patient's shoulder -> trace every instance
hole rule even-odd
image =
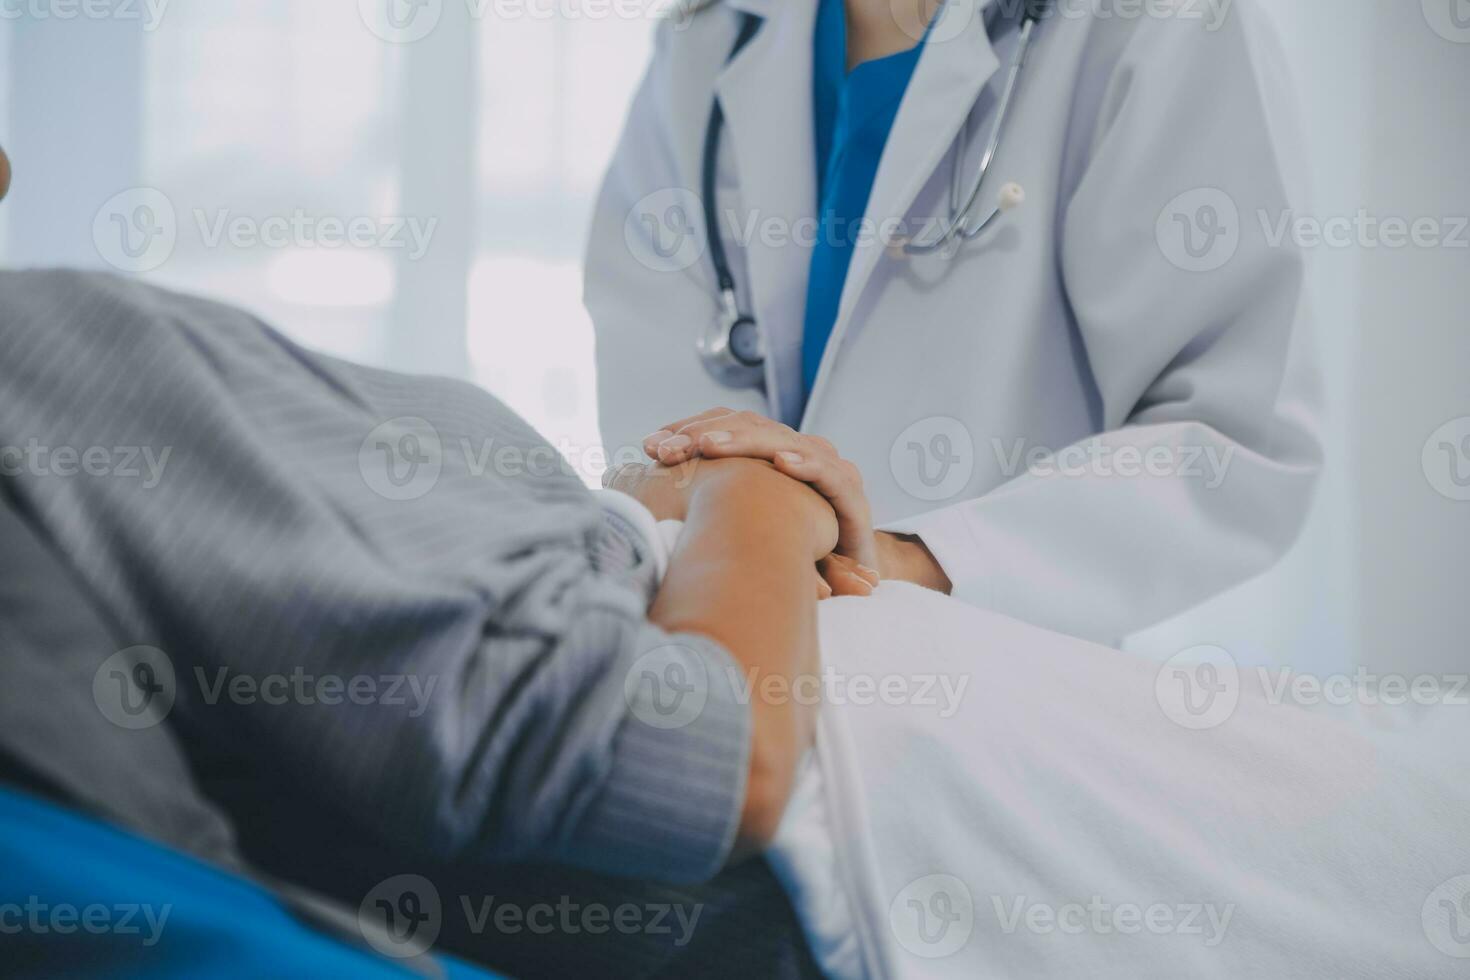
[[[51,347],[104,333],[117,341],[169,329],[184,321],[208,320],[214,322],[234,320],[244,323],[254,320],[245,311],[205,298],[176,292],[130,277],[106,272],[69,268],[0,271],[0,338],[17,342],[40,333]]]

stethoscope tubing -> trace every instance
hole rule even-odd
[[[1038,23],[1050,6],[1050,0],[1028,0],[1019,25],[1019,36],[1000,101],[975,178],[961,202],[961,171],[968,141],[963,135],[956,149],[956,163],[950,186],[950,217],[943,231],[931,241],[898,240],[889,245],[897,256],[918,256],[941,252],[951,255],[960,245],[981,236],[1007,208],[1019,203],[1023,194],[1019,187],[1009,187],[1003,192],[996,208],[982,221],[971,226],[969,219],[998,153]],[[716,197],[718,160],[725,119],[722,103],[715,97],[704,137],[700,191],[706,244],[715,273],[722,313],[715,335],[706,336],[698,344],[707,367],[718,379],[741,378],[742,382],[756,376],[765,358],[761,353],[757,361],[740,355],[732,343],[733,333],[739,326],[754,329],[758,339],[761,335],[753,317],[740,311],[736,283],[719,229]],[[726,62],[733,61],[758,33],[763,19],[745,12],[736,40]],[[1007,192],[1014,192],[1014,200],[1007,201]]]
[[[960,204],[959,176],[962,172],[963,142],[959,148],[950,192],[950,220],[945,230],[930,242],[906,241],[903,250],[907,255],[925,255],[944,250],[955,242],[973,240],[985,231],[1003,211],[998,206],[980,223],[972,227],[968,221],[998,153],[1031,45],[1037,20],[1035,13],[1027,12],[1021,24],[1017,44],[995,119],[992,123],[980,164],[967,196]]]

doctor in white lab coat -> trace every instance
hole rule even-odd
[[[587,262],[586,301],[596,328],[602,429],[609,452],[642,446],[666,464],[696,456],[761,455],[830,496],[843,520],[842,553],[882,574],[950,591],[956,598],[1052,629],[1108,643],[1162,620],[1268,568],[1292,542],[1304,518],[1320,463],[1312,372],[1297,371],[1304,262],[1288,236],[1271,234],[1291,209],[1266,106],[1284,95],[1262,78],[1276,55],[1249,0],[1062,0],[1040,24],[979,210],[988,210],[1005,181],[1022,185],[1026,201],[953,255],[896,256],[894,231],[919,235],[948,218],[953,168],[975,174],[1016,40],[1017,0],[949,0],[935,14],[883,150],[866,209],[873,233],[856,244],[814,383],[802,377],[803,322],[819,198],[811,84],[817,0],[717,0],[660,25],[652,64],[637,96],[597,206]],[[722,309],[700,216],[701,151],[716,98],[726,118],[717,164],[717,219],[742,307],[758,320],[766,351],[763,385],[730,389],[707,373],[694,344]],[[760,18],[759,32],[732,59],[731,52],[745,14]]]

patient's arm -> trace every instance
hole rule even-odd
[[[832,508],[817,493],[760,462],[747,460],[703,461],[682,472],[658,467],[627,467],[610,482],[642,500],[659,519],[678,519],[687,522],[649,617],[669,632],[692,632],[715,639],[729,651],[757,692],[766,676],[793,677],[817,671],[816,607],[812,586],[813,562],[831,552],[838,532]],[[751,706],[752,741],[746,794],[736,854],[761,851],[774,836],[794,783],[798,764],[812,737],[817,709],[786,697],[773,704],[756,696]]]

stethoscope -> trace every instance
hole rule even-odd
[[[705,236],[719,291],[720,313],[695,342],[697,351],[708,372],[722,385],[734,388],[757,387],[763,382],[766,353],[763,336],[754,315],[741,311],[735,281],[718,227],[716,195],[717,164],[724,121],[724,111],[717,97],[713,103],[703,146],[701,189]],[[1053,0],[1028,0],[1021,15],[1017,45],[1011,59],[1007,79],[979,166],[966,193],[959,164],[967,157],[970,134],[967,126],[960,138],[950,190],[949,217],[943,228],[925,240],[897,237],[888,241],[888,254],[900,259],[937,253],[951,259],[963,245],[986,232],[1001,214],[1023,204],[1025,193],[1019,184],[1008,183],[1000,189],[995,207],[983,220],[972,224],[970,218],[999,149],[1007,118],[1013,105],[1037,24],[1046,15]],[[727,60],[733,60],[754,38],[762,22],[756,15],[744,14],[738,36]]]

